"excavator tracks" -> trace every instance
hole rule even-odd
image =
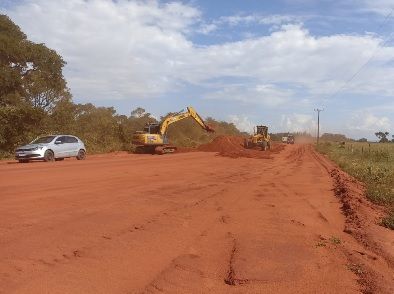
[[[169,153],[173,153],[175,152],[177,148],[174,146],[159,146],[155,148],[155,154],[161,155]]]

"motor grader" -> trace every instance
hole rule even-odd
[[[259,147],[264,151],[271,148],[271,143],[270,136],[268,133],[268,127],[266,126],[261,125],[255,127],[253,135],[248,138],[247,137],[244,141],[244,147],[248,149]]]
[[[187,109],[184,113],[183,111],[174,114],[166,118],[160,123],[150,123],[145,126],[143,131],[138,131],[133,135],[132,140],[132,144],[136,146],[135,153],[144,153],[159,154],[172,153],[176,151],[176,146],[170,145],[167,134],[168,129],[171,124],[178,122],[184,119],[191,118],[195,120],[205,131],[210,132],[215,132],[209,125],[207,125],[197,112],[191,107],[187,107]]]

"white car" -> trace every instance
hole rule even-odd
[[[79,160],[85,159],[86,155],[86,149],[84,144],[78,137],[70,135],[50,135],[48,136],[40,137],[28,144],[17,148],[15,154],[15,159],[21,162],[27,162],[31,160],[42,160],[47,161],[62,160],[69,157],[75,157]]]

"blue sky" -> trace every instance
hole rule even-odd
[[[233,122],[242,130],[249,131],[257,124],[266,124],[274,131],[316,131],[316,115],[314,108],[324,108],[322,115],[322,132],[343,133],[354,138],[366,137],[374,139],[373,132],[380,130],[394,132],[394,17],[392,0],[346,0],[340,1],[288,0],[270,1],[246,0],[218,1],[194,0],[190,1],[62,0],[0,0],[0,11],[11,17],[33,41],[43,43],[59,52],[67,63],[64,72],[75,101],[83,103],[89,102],[103,106],[114,106],[120,114],[129,114],[132,109],[141,106],[157,116],[192,105],[203,115]]]

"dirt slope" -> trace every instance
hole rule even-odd
[[[275,142],[271,142],[271,146],[270,150],[262,152],[261,148],[257,147],[253,149],[244,149],[244,138],[239,136],[217,136],[212,142],[202,145],[197,148],[198,151],[211,152],[217,152],[221,156],[233,158],[245,157],[248,158],[273,159],[272,154],[277,153],[281,151],[285,148],[285,145]]]
[[[0,293],[229,293],[358,293],[362,291],[376,293],[393,293],[393,267],[389,248],[393,248],[392,233],[369,222],[356,224],[357,230],[351,226],[354,222],[341,211],[344,206],[343,197],[335,195],[338,180],[330,173],[335,167],[307,146],[294,145],[270,154],[271,159],[227,158],[208,152],[195,152],[161,156],[124,154],[93,156],[82,162],[71,159],[56,163],[0,164]],[[379,230],[379,240],[372,240],[371,230]],[[346,182],[347,192],[352,189],[352,182]],[[358,237],[358,231],[367,235],[364,239]],[[352,206],[353,210],[365,209]]]

